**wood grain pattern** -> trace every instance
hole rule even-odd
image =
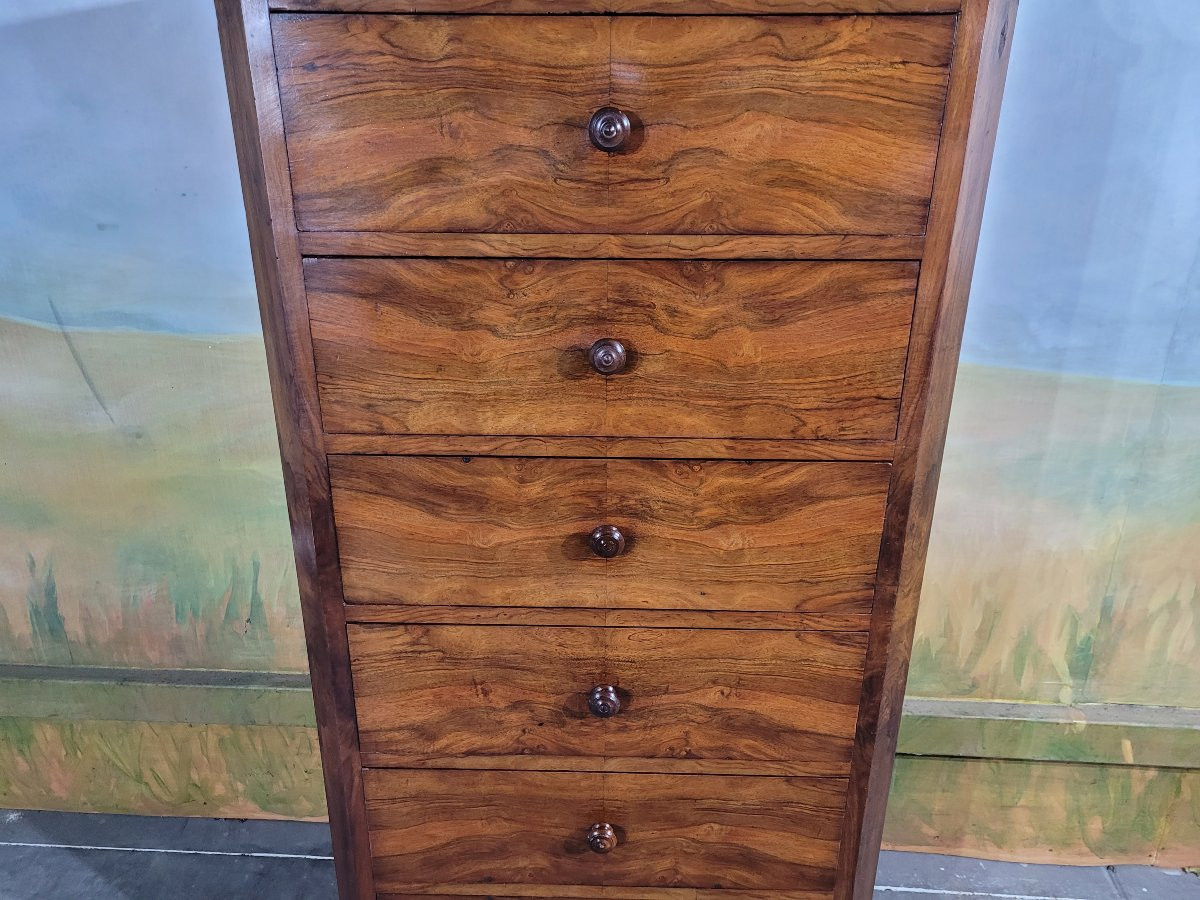
[[[625,608],[869,613],[889,466],[869,463],[686,462],[682,461],[455,458],[331,457],[329,462],[345,595],[348,602],[435,605]],[[596,558],[585,543],[591,529],[608,521],[629,532],[629,549],[613,561]]]
[[[616,17],[611,20],[611,100],[617,107],[636,112],[645,123],[645,143],[634,152],[612,155],[608,174],[612,232],[922,234],[925,229],[953,35],[951,17],[737,18]]]
[[[836,900],[872,900],[873,890],[937,487],[963,328],[1017,7],[1017,0],[967,0],[961,16],[943,147],[939,160],[926,258],[922,268],[902,409],[896,464],[892,476],[875,599],[875,608],[849,794]]]
[[[870,898],[954,370],[1016,0],[284,0],[281,0],[217,0],[281,439],[342,896],[701,898],[865,900]],[[353,340],[340,311],[316,297],[312,329],[333,335],[320,369],[353,367],[361,397],[331,396],[319,418],[316,356],[299,260],[300,255],[367,258],[309,263],[387,273],[371,290],[338,287],[364,323],[386,318],[393,326]],[[538,381],[547,350],[534,340],[598,324],[629,326],[636,366],[602,386]],[[568,728],[572,705],[550,689],[582,671],[602,674],[615,658],[645,679],[620,727],[588,745]],[[813,662],[787,652],[797,632],[821,649],[849,640],[864,669],[852,745],[845,734],[854,693],[831,667],[803,679]],[[592,110],[607,103],[631,109],[647,127],[636,150],[611,158],[589,147],[584,129]],[[551,281],[590,303],[570,306],[546,286],[495,294],[471,267],[563,266]],[[347,634],[406,636],[372,643],[361,664],[371,671],[369,734],[389,736],[360,752]],[[892,272],[851,311],[844,284],[807,308],[789,292],[863,264]],[[875,362],[796,381],[796,358],[818,346],[848,361],[850,331]],[[588,554],[585,535],[603,521],[633,534],[626,554],[605,562]],[[623,844],[606,857],[581,851],[584,829],[604,817],[620,818]],[[387,295],[394,270],[423,266],[417,304]],[[897,284],[904,278],[911,339],[899,357]],[[386,672],[402,670],[422,702],[406,710]],[[392,370],[364,352],[374,342],[405,363]],[[748,263],[747,259],[877,260],[873,263]],[[338,419],[385,433],[325,433]],[[548,738],[520,726],[525,711],[540,713]],[[503,430],[531,415],[555,431]],[[363,765],[400,763],[445,769],[363,770]],[[415,382],[430,410],[404,399]],[[547,11],[678,15],[538,15]],[[914,311],[911,261],[922,260]]]
[[[888,440],[894,438],[916,281],[916,264],[898,262],[788,262],[309,259],[305,267],[324,422],[329,433],[424,433]],[[627,371],[606,378],[589,367],[587,349],[603,336],[619,339],[631,353]]]
[[[924,235],[879,236],[841,235],[669,235],[555,234],[472,234],[356,232],[303,232],[299,236],[302,253],[307,256],[374,257],[504,257],[584,259],[588,258],[675,259],[917,260],[923,255]]]
[[[604,771],[674,771],[673,762],[736,762],[738,774],[848,775],[867,635],[830,632],[762,632],[629,628],[567,628],[350,625],[349,634],[362,752],[375,760],[403,766],[428,766],[449,759],[496,767],[523,758],[546,770],[564,766],[593,769],[607,760]],[[597,685],[615,685],[621,706],[616,716],[599,719],[588,710],[587,693]]]
[[[595,898],[599,900],[829,900],[828,891],[731,891],[726,889],[700,890],[688,888],[627,888],[600,886],[507,884],[503,885],[484,885],[420,885],[418,894],[408,891],[401,893],[386,892],[378,895],[379,900],[428,900],[433,897],[442,900],[476,900],[482,896],[490,900],[510,900],[514,898],[552,898],[556,900],[573,900],[577,898]]]
[[[676,759],[613,756],[591,757],[513,755],[505,756],[428,756],[416,757],[387,750],[363,751],[360,758],[366,768],[392,768],[483,771],[523,771],[692,775],[782,777],[831,777],[822,764],[802,761],[778,760],[756,760],[752,762],[711,758],[699,759],[688,758]],[[846,772],[832,773],[843,778]]]
[[[683,610],[560,608],[499,607],[408,606],[373,604],[350,604],[345,607],[345,620],[362,624],[497,625],[679,629],[720,629],[853,632],[867,630],[871,622],[870,613],[755,612]]]
[[[732,891],[724,889],[702,890],[687,888],[627,888],[600,886],[556,885],[489,885],[471,886],[421,885],[418,893],[407,891],[400,893],[387,892],[378,895],[379,900],[464,900],[485,897],[489,900],[511,900],[515,898],[552,898],[556,900],[573,900],[577,898],[595,898],[599,900],[828,900],[830,894],[826,891]]]
[[[890,461],[894,450],[893,441],[799,440],[621,438],[587,437],[529,437],[473,435],[378,435],[327,434],[325,440],[326,451],[335,454],[377,455],[617,458],[776,460],[814,461]]]
[[[424,885],[484,886],[503,892],[503,885],[599,885],[631,887],[754,890],[831,891],[845,785],[844,779],[559,773],[370,770],[365,773],[377,883],[382,891],[422,891]],[[609,855],[588,852],[583,837],[592,822],[611,822],[622,841]]]
[[[288,174],[266,3],[259,0],[217,0],[216,11],[249,230],[250,245],[266,344],[266,355],[277,426],[312,683],[339,895],[345,900],[367,900],[374,897],[369,845],[348,649],[325,457],[323,448],[300,258],[293,221]]]
[[[489,900],[512,900],[516,898],[552,898],[556,900],[573,900],[577,898],[595,898],[599,900],[828,900],[830,894],[826,891],[732,891],[724,889],[704,890],[673,888],[618,888],[602,886],[526,885],[490,885],[463,886],[421,885],[419,894],[407,891],[401,893],[386,892],[378,895],[379,900],[470,900],[485,897]]]
[[[272,18],[298,225],[301,230],[494,231],[534,232],[578,229],[582,222],[600,222],[606,197],[606,156],[592,148],[585,135],[587,122],[608,91],[608,23],[600,17],[414,17],[277,15]]]
[[[322,259],[305,262],[325,429],[330,432],[392,432],[484,434],[602,434],[604,430],[606,379],[590,369],[585,353],[599,334],[605,306],[604,262],[590,265],[564,261],[416,260],[354,260]]]
[[[378,16],[277,14],[272,20],[298,224],[302,231],[840,234],[896,235],[924,233],[955,22],[951,16],[828,17]],[[640,147],[611,156],[591,148],[585,127],[593,111],[608,104],[632,111],[645,124]]]
[[[813,15],[882,13],[887,14],[954,13],[959,11],[962,0],[271,0],[271,9],[282,11],[387,13],[441,13],[538,14],[593,13],[667,13],[675,15],[696,14],[784,14]]]

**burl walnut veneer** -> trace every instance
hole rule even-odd
[[[871,897],[946,423],[1017,0],[217,0],[295,544],[340,892],[348,898],[606,898],[616,900],[865,900]]]

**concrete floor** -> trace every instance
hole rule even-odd
[[[0,810],[0,900],[116,900],[147,900],[209,898],[268,900],[329,900],[336,895],[326,826],[300,823],[75,814]],[[949,897],[993,900],[1200,900],[1200,879],[1182,872],[1135,867],[1085,868],[1022,865],[909,853],[884,853],[875,900],[942,900]]]

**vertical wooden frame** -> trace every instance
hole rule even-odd
[[[215,0],[264,334],[297,568],[339,892],[347,900],[375,897],[342,592],[301,260],[292,202],[267,0]]]
[[[917,296],[877,578],[874,608],[840,857],[836,900],[872,900],[934,506],[974,264],[1017,8],[1019,0],[963,0],[956,32],[956,44]]]

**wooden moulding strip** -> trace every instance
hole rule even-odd
[[[501,13],[524,14],[615,13],[667,13],[676,15],[753,14],[827,15],[836,14],[942,14],[959,12],[962,0],[270,0],[271,11],[288,12],[427,13]]]
[[[592,886],[487,883],[489,884],[414,884],[405,886],[402,893],[387,891],[378,894],[378,900],[421,900],[425,898],[441,898],[445,900],[461,900],[468,897],[480,897],[489,900],[515,900],[519,898],[548,898],[552,900],[571,900],[589,898],[600,900],[828,900],[828,892],[791,891],[752,891],[716,889]]]
[[[795,440],[558,437],[419,435],[326,434],[325,448],[330,455],[475,456],[521,457],[690,459],[802,461],[851,461],[890,462],[895,444],[890,441],[841,441]]]
[[[748,235],[507,234],[455,233],[309,232],[298,234],[302,255],[313,257],[499,257],[583,259],[621,258],[626,259],[845,260],[919,260],[923,254],[925,239],[920,235],[884,236],[839,235],[754,236]]]
[[[797,613],[681,610],[505,607],[464,606],[460,607],[383,604],[349,604],[344,608],[347,622],[363,624],[418,625],[492,625],[564,627],[697,628],[743,630],[809,630],[858,632],[868,630],[871,618],[869,612],[819,612]]]

